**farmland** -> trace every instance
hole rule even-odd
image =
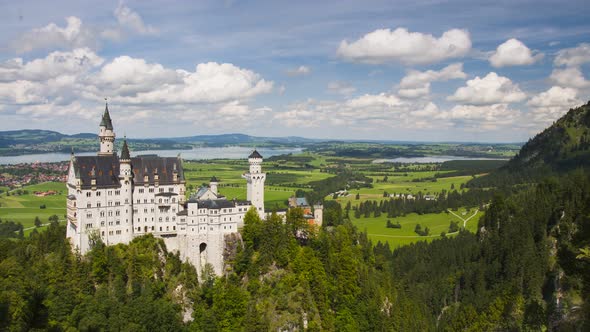
[[[373,163],[373,159],[348,157],[329,156],[306,152],[300,154],[269,157],[264,163],[264,170],[267,174],[265,190],[265,204],[267,210],[286,209],[288,198],[296,194],[310,193],[325,180],[343,173],[360,174],[365,181],[352,181],[338,190],[346,189],[345,194],[338,195],[328,192],[324,198],[327,201],[337,201],[343,208],[349,204],[354,211],[362,202],[391,200],[393,196],[407,196],[430,195],[435,197],[453,191],[464,192],[469,190],[464,184],[487,169],[473,166],[473,172],[469,173],[470,164],[452,162],[448,164],[433,163],[423,164]],[[348,217],[361,231],[365,231],[374,242],[387,242],[393,247],[423,240],[428,241],[440,236],[442,232],[448,233],[450,221],[457,221],[462,225],[461,217],[466,218],[472,215],[477,207],[462,206],[455,212],[458,216],[447,212],[418,214],[409,213],[393,218],[384,214],[377,217],[373,215],[357,217],[351,212]],[[62,220],[65,213],[65,187],[63,183],[49,182],[41,184],[29,186],[0,195],[0,218],[22,223],[25,228],[33,227],[35,218],[39,217],[42,223],[47,223],[49,216],[56,215]],[[203,185],[207,185],[212,175],[219,179],[219,192],[229,199],[246,199],[246,184],[241,175],[248,170],[247,160],[213,159],[215,160],[187,161],[183,163],[188,192],[193,192]],[[466,225],[467,230],[473,231],[477,230],[477,221],[483,212],[477,212]],[[417,223],[430,229],[429,236],[420,236],[413,231]],[[33,193],[37,191],[44,192],[50,190],[57,191],[53,196],[37,197]],[[400,224],[402,228],[386,228],[387,220]],[[466,175],[455,176],[459,171]]]

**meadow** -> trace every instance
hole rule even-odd
[[[315,153],[304,152],[299,154],[274,157],[265,160],[263,168],[267,175],[265,190],[265,205],[267,210],[282,210],[288,207],[288,198],[299,192],[313,190],[311,183],[336,176],[336,169],[345,170],[365,175],[372,180],[371,188],[348,188],[348,196],[334,198],[330,195],[326,196],[325,200],[336,200],[343,208],[350,202],[353,209],[361,202],[368,200],[380,201],[388,198],[383,194],[437,194],[443,191],[462,190],[465,183],[477,175],[438,177],[442,174],[453,172],[453,168],[441,170],[440,164],[375,164],[368,158],[339,157],[322,155]],[[387,216],[355,218],[351,210],[350,219],[361,230],[366,230],[373,241],[389,242],[392,247],[409,244],[417,241],[429,241],[440,236],[441,232],[447,232],[451,220],[460,221],[460,218],[450,213],[428,214],[418,215],[414,213],[402,217],[388,218],[394,223],[400,222],[402,229],[386,228]],[[14,195],[14,189],[9,197],[4,193],[0,195],[0,218],[22,223],[25,228],[33,228],[35,218],[39,217],[46,224],[50,215],[57,215],[63,221],[65,212],[66,190],[64,183],[49,182],[41,184],[23,187],[28,193],[21,195]],[[219,192],[229,199],[246,200],[246,183],[242,176],[248,169],[248,160],[215,159],[213,160],[191,161],[183,162],[188,193],[195,192],[201,185],[207,185],[214,175],[219,181]],[[426,237],[417,235],[413,230],[417,223],[430,229],[430,235]],[[475,231],[481,211],[466,224],[466,230]],[[54,190],[59,193],[53,196],[37,197],[33,192]],[[464,212],[469,213],[463,209],[455,213],[460,214]]]

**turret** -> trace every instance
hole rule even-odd
[[[261,163],[262,165],[263,157],[255,150],[249,155],[248,160],[250,165],[249,169],[249,173],[244,174],[243,176],[247,181],[247,198],[256,209],[261,217],[264,217],[264,183],[266,178],[266,174],[262,172]]]
[[[218,195],[218,185],[219,181],[218,180],[214,175],[210,180],[209,186],[211,191],[214,193],[212,194]]]
[[[124,140],[119,161],[119,170],[120,192],[122,200],[121,216],[122,220],[120,220],[121,224],[124,228],[125,231],[121,233],[123,243],[129,243],[133,237],[134,228],[133,225],[133,176],[132,167],[130,154],[126,139]]]
[[[114,155],[114,147],[115,135],[114,130],[110,116],[108,108],[108,102],[105,105],[105,110],[103,114],[101,122],[99,126],[99,134],[100,148],[99,155]]]

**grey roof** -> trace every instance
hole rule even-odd
[[[184,174],[180,158],[174,157],[160,157],[153,155],[146,155],[144,156],[138,156],[131,159],[134,176],[134,183],[137,185],[145,185],[144,178],[147,174],[148,184],[155,184],[155,176],[158,175],[158,181],[160,185],[173,184],[174,174],[176,171],[179,181],[184,181]]]
[[[173,192],[161,192],[163,193],[158,193],[154,195],[157,196],[162,196],[167,197],[178,196],[178,194]]]
[[[215,176],[212,176],[211,180],[210,178],[210,182],[219,182],[219,181]]]
[[[120,171],[120,158],[116,155],[80,156],[74,157],[73,165],[76,177],[80,179],[82,188],[90,188],[92,179],[96,179],[96,187],[120,187],[119,177]],[[131,158],[132,168],[134,175],[134,181],[135,185],[144,185],[144,175],[148,175],[148,184],[152,185],[155,184],[155,175],[158,174],[158,182],[162,185],[173,184],[174,174],[176,172],[178,176],[178,181],[184,181],[184,174],[181,161],[175,157],[140,156]]]
[[[187,202],[190,203],[197,203],[199,208],[213,209],[232,208],[237,207],[235,206],[249,204],[251,203],[247,201],[238,201],[222,199],[208,200],[204,200],[192,199]]]
[[[208,187],[200,187],[198,191],[195,193],[194,197],[198,198],[197,199],[206,193],[209,189]]]
[[[257,150],[254,150],[249,156],[248,158],[258,158],[262,159],[263,158]]]
[[[96,179],[96,187],[119,187],[120,185],[118,177],[119,175],[119,158],[115,155],[108,155],[104,156],[100,155],[100,156],[76,156],[74,164],[76,176],[81,180],[82,188],[90,188],[92,179]]]
[[[296,200],[296,206],[309,206],[308,202],[307,202],[306,198],[302,197],[297,197]]]
[[[129,150],[126,139],[124,139],[124,141],[121,154],[121,159],[124,160],[129,160],[131,159]]]
[[[105,111],[102,118],[100,125],[101,126],[103,126],[110,130],[113,130],[113,127],[109,112],[108,107],[108,103],[106,103],[105,106]]]

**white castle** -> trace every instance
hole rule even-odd
[[[203,188],[189,200],[185,200],[185,181],[181,157],[159,157],[155,155],[143,155],[132,157],[125,139],[120,157],[114,151],[115,135],[107,104],[99,130],[100,150],[96,156],[72,156],[69,167],[67,185],[67,235],[74,249],[84,254],[91,249],[91,242],[98,237],[107,245],[130,242],[134,237],[151,234],[164,240],[169,251],[179,251],[181,259],[190,261],[200,272],[205,263],[210,263],[218,275],[223,272],[223,254],[226,235],[237,232],[243,225],[244,215],[251,206],[255,207],[260,216],[264,216],[264,184],[266,175],[261,168],[263,157],[255,150],[249,157],[250,171],[242,176],[247,179],[247,201],[228,200],[217,192],[218,180],[213,176],[209,188]]]

